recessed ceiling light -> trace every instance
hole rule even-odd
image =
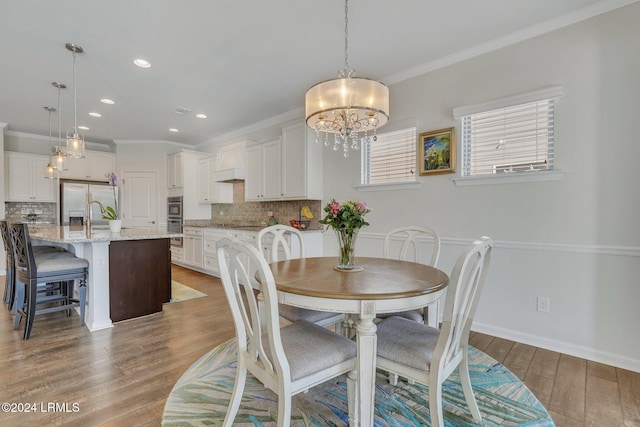
[[[137,66],[143,68],[150,68],[151,66],[151,64],[147,61],[143,59],[136,59],[132,62]]]
[[[200,114],[196,114],[196,117],[202,119],[208,118],[207,117],[207,115],[202,113],[198,113]]]
[[[175,128],[170,128],[169,131],[172,132],[179,132],[179,130]]]
[[[89,130],[90,128],[86,126],[78,126],[79,129],[84,130]]]
[[[102,114],[95,112],[90,112],[89,115],[93,117],[102,117]]]
[[[115,104],[115,102],[113,100],[105,98],[101,99],[100,102],[104,104],[111,105]]]

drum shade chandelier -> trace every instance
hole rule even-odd
[[[73,130],[69,129],[67,131],[66,153],[68,157],[77,158],[85,158],[85,148],[84,135],[78,131],[77,124],[77,95],[76,72],[76,53],[83,53],[83,48],[72,43],[68,43],[64,46],[73,53],[73,79],[74,113],[74,125]]]
[[[348,55],[348,0],[345,0],[345,29],[344,50],[345,66],[338,74],[338,78],[322,82],[313,86],[306,92],[305,99],[306,122],[308,126],[316,131],[316,143],[324,139],[324,145],[329,146],[329,134],[334,134],[333,143],[333,149],[337,151],[342,144],[344,157],[348,157],[350,150],[359,150],[361,136],[368,143],[370,131],[375,137],[377,129],[385,125],[389,117],[389,91],[387,86],[380,82],[365,78],[356,78],[354,70],[349,68]],[[324,138],[320,136],[324,132]]]

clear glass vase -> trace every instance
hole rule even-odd
[[[355,245],[359,229],[335,229],[336,235],[338,239],[339,249],[338,264],[335,268],[339,270],[353,270],[358,268],[355,264]]]

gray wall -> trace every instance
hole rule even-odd
[[[410,224],[430,225],[445,239],[440,268],[449,272],[465,243],[484,234],[497,240],[492,265],[474,325],[476,330],[640,371],[640,311],[637,306],[640,301],[640,228],[636,219],[640,208],[638,120],[640,109],[640,57],[636,43],[640,39],[640,4],[634,4],[607,14],[390,86],[392,122],[419,121],[418,133],[458,125],[451,115],[454,107],[474,104],[561,84],[565,94],[558,102],[556,112],[556,168],[568,172],[560,181],[460,187],[451,182],[453,175],[422,176],[420,190],[359,192],[352,186],[359,183],[360,158],[355,152],[348,160],[328,149],[324,154],[324,200],[356,198],[368,202],[373,211],[369,216],[371,226],[360,232],[358,255],[382,255],[382,235],[393,227]],[[536,296],[550,297],[550,313],[536,312]],[[325,254],[335,253],[335,238],[325,233]]]

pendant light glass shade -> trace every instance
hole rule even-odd
[[[50,158],[49,163],[45,166],[44,177],[47,179],[54,179],[58,177],[58,171]],[[52,107],[43,107],[49,114],[49,140],[48,138],[49,146],[49,151],[51,154],[51,140],[52,134],[51,113],[56,111],[56,109]]]
[[[77,95],[76,72],[76,53],[83,53],[83,48],[72,43],[68,43],[64,46],[73,53],[73,77],[74,99],[74,128],[67,130],[67,135],[66,152],[68,157],[77,158],[85,158],[85,142],[83,133],[78,131],[77,122]]]
[[[348,157],[350,149],[359,149],[361,137],[368,142],[368,133],[375,135],[378,128],[384,126],[389,118],[389,91],[387,86],[380,82],[365,78],[356,78],[354,70],[348,67],[348,0],[345,0],[345,68],[339,72],[337,79],[330,80],[319,83],[313,86],[306,92],[305,99],[306,122],[308,126],[316,131],[316,143],[323,138],[325,147],[329,145],[329,134],[334,134],[333,141],[333,149],[337,151],[342,144],[344,157]],[[320,134],[324,132],[324,138]]]
[[[66,87],[65,83],[56,82],[52,82],[52,85],[57,88],[57,99],[58,121],[58,134],[57,145],[54,146],[53,151],[53,155],[52,160],[53,164],[58,170],[58,176],[64,171],[64,162],[67,157],[62,146],[61,137],[61,107],[60,101],[61,89],[65,89]]]

